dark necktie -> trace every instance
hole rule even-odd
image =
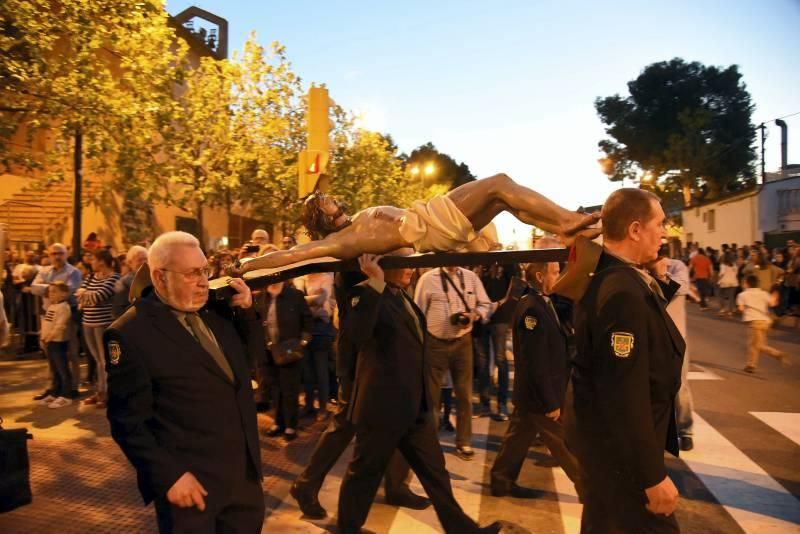
[[[210,336],[208,332],[208,327],[203,324],[199,324],[203,321],[197,313],[186,313],[185,318],[194,336],[205,351],[209,353],[223,372],[231,382],[235,381],[232,369],[217,343]]]

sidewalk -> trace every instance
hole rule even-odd
[[[83,533],[91,531],[116,532],[156,532],[155,515],[152,507],[144,507],[136,486],[135,472],[110,435],[105,411],[75,403],[68,407],[52,410],[31,400],[35,394],[45,389],[47,381],[47,367],[45,359],[11,359],[0,356],[0,413],[4,428],[26,428],[35,438],[28,442],[31,468],[32,504],[0,516],[0,532],[9,534],[52,531],[54,527],[61,533]],[[264,475],[263,484],[268,517],[286,496],[291,482],[305,465],[326,423],[310,423],[300,429],[298,439],[288,445],[280,439],[267,438],[263,434],[273,420],[260,413],[258,419]]]

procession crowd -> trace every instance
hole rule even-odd
[[[562,416],[571,368],[579,351],[572,301],[553,292],[562,267],[558,262],[403,270],[403,274],[383,273],[374,257],[364,256],[361,273],[315,273],[270,285],[249,295],[263,343],[245,348],[247,367],[243,376],[220,350],[226,343],[210,318],[170,308],[182,327],[209,353],[230,381],[246,377],[253,384],[251,400],[258,411],[271,412],[272,425],[263,430],[270,438],[294,441],[303,419],[332,420],[308,466],[291,489],[306,516],[320,518],[326,515],[316,496],[327,473],[355,434],[354,417],[370,418],[370,410],[357,402],[355,378],[364,341],[359,330],[382,313],[368,306],[375,293],[391,292],[415,319],[411,328],[425,344],[427,361],[421,402],[433,412],[439,432],[455,433],[456,455],[466,462],[472,459],[472,418],[487,417],[511,422],[490,474],[492,495],[532,498],[537,492],[515,484],[530,445],[539,438],[583,495],[586,490],[575,451],[566,445]],[[21,353],[41,352],[50,361],[51,385],[33,399],[56,410],[82,398],[84,404],[104,409],[109,403],[108,373],[120,373],[116,386],[130,378],[124,360],[130,344],[111,327],[130,307],[132,285],[138,269],[158,252],[134,245],[123,254],[104,245],[91,233],[77,258],[63,245],[55,242],[42,251],[6,252],[3,281],[4,310]],[[774,316],[797,313],[800,302],[800,247],[790,240],[785,248],[767,249],[759,242],[744,246],[724,245],[719,251],[692,243],[662,267],[681,285],[676,294],[698,302],[704,311],[716,297],[721,315],[741,315],[750,332],[746,371],[754,373],[760,351],[788,362],[785,356],[767,345],[766,334]],[[447,532],[479,529],[466,519],[453,499],[444,468],[416,425],[388,449],[382,437],[361,438],[343,487],[339,511],[340,520],[349,518],[354,526],[362,525],[379,480],[385,474],[387,503],[421,509],[433,503]],[[173,272],[189,285],[220,276],[237,261],[297,245],[292,237],[285,237],[279,246],[271,245],[268,232],[259,228],[239,251],[207,251],[196,269],[173,271],[165,267],[155,271]],[[689,359],[688,349],[683,364],[683,383],[675,405],[681,450],[692,449],[691,398],[685,378]],[[160,527],[167,532],[176,518],[163,511],[177,502],[170,494],[184,478],[171,478],[160,498],[142,489],[146,501],[155,497]],[[202,511],[204,489],[195,479],[181,495],[183,509],[195,505]],[[611,341],[617,358],[626,358],[634,348],[633,334],[623,334]],[[115,438],[122,443],[130,430],[112,405],[108,410]],[[366,466],[364,447],[393,451],[395,444],[401,453]],[[412,493],[408,486],[409,467],[420,477],[430,499]],[[685,338],[685,308],[675,316],[675,301],[668,310]],[[536,245],[542,249],[562,246],[557,238],[544,238]],[[83,356],[89,365],[84,376],[79,362]],[[396,331],[383,332],[389,346]],[[261,468],[247,466],[247,479]],[[150,474],[140,488],[162,475]],[[497,532],[496,525],[478,531]],[[358,314],[366,308],[373,318]]]

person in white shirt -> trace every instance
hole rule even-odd
[[[462,459],[471,460],[474,455],[471,443],[473,361],[472,329],[475,322],[488,323],[492,310],[492,304],[478,276],[472,271],[458,267],[432,269],[421,276],[416,287],[414,300],[426,317],[427,329],[430,335],[429,344],[430,364],[433,371],[432,397],[433,413],[438,418],[441,391],[448,369],[452,374],[457,411],[456,434],[456,452]]]
[[[665,254],[655,266],[656,272],[661,275],[667,274],[670,279],[680,284],[680,287],[673,298],[667,306],[666,310],[686,342],[686,347],[681,372],[681,386],[677,395],[675,405],[679,443],[681,450],[688,451],[693,449],[693,400],[688,378],[688,373],[690,365],[690,346],[687,329],[686,300],[691,291],[691,283],[689,269],[681,260],[669,258]]]
[[[46,307],[46,312],[42,318],[40,339],[46,350],[52,371],[52,382],[49,394],[38,402],[51,408],[60,408],[72,404],[71,396],[72,380],[67,356],[70,333],[71,308],[67,302],[71,292],[70,288],[65,281],[57,281],[50,284],[48,291],[48,297],[49,303]]]
[[[719,294],[720,300],[720,315],[733,315],[736,289],[739,285],[738,278],[738,269],[735,263],[735,257],[732,252],[727,252],[723,260],[720,265],[718,284],[720,290]]]
[[[769,313],[769,307],[775,304],[773,296],[759,288],[757,275],[752,274],[747,276],[743,282],[743,290],[737,297],[736,301],[738,309],[742,312],[742,320],[748,324],[747,362],[744,371],[754,373],[757,366],[760,353],[763,352],[781,361],[784,365],[788,365],[786,354],[767,344],[767,333],[772,323]]]

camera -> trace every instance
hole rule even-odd
[[[256,244],[247,244],[244,249],[246,253],[250,253],[259,252],[260,248],[260,246]]]
[[[470,315],[464,312],[458,312],[460,313],[455,313],[450,316],[450,324],[464,327],[462,326],[468,326],[471,321]]]

